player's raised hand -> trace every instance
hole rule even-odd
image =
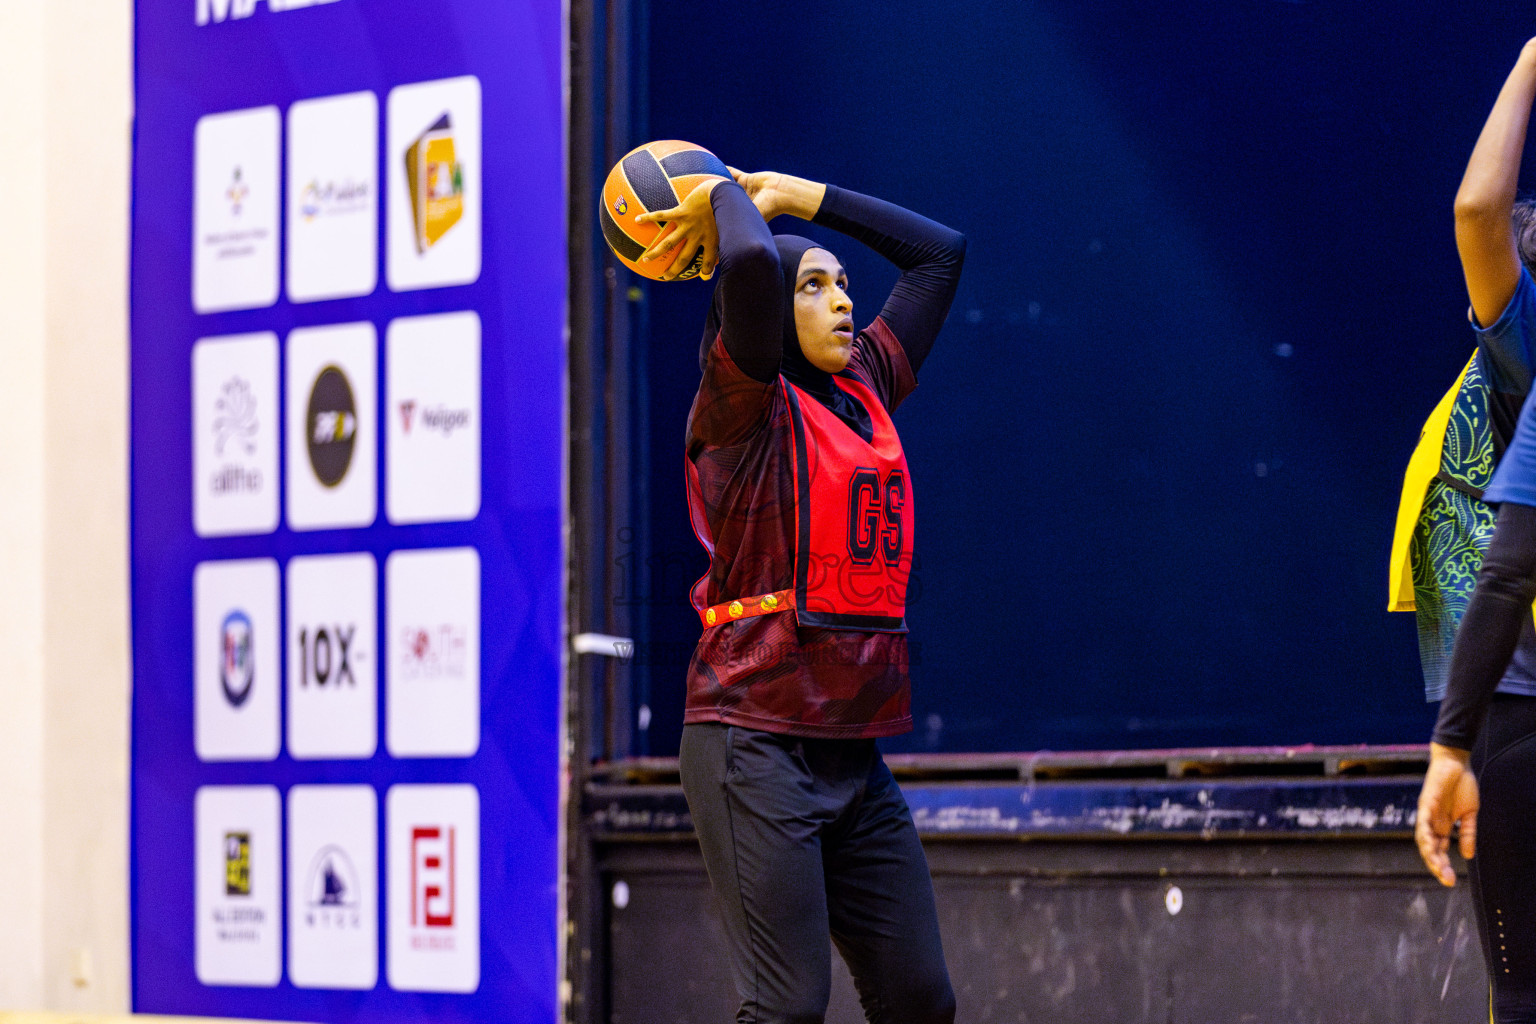
[[[782,208],[782,196],[780,186],[785,177],[782,173],[769,171],[745,172],[733,167],[727,167],[733,178],[743,189],[766,220],[770,220],[782,213],[789,212]]]
[[[747,172],[727,167],[734,179],[742,187],[767,222],[784,214],[811,221],[818,212],[827,188],[825,184],[773,171]]]
[[[1415,839],[1425,864],[1443,885],[1455,886],[1455,873],[1449,858],[1449,845],[1453,822],[1460,824],[1459,849],[1464,858],[1471,859],[1475,854],[1476,816],[1480,806],[1477,782],[1469,766],[1469,752],[1431,743],[1431,759],[1418,802],[1415,830]]]
[[[706,280],[712,277],[718,257],[719,237],[710,196],[719,179],[702,183],[694,189],[674,208],[642,214],[635,218],[637,223],[659,223],[664,225],[663,230],[640,257],[641,261],[665,259],[670,262],[661,280],[672,280],[688,268],[696,250],[703,248],[699,277]]]

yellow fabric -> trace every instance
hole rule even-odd
[[[1406,469],[1394,534],[1389,571],[1389,611],[1414,611],[1415,602],[1410,551],[1411,541],[1429,485],[1440,469],[1445,434],[1458,393],[1476,355],[1476,351],[1425,422],[1420,438]]]

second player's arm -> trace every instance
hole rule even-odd
[[[1500,507],[1497,523],[1455,640],[1446,694],[1439,711],[1431,749],[1431,760],[1419,800],[1415,836],[1425,863],[1444,885],[1455,884],[1448,854],[1452,823],[1460,823],[1460,852],[1469,859],[1475,853],[1475,830],[1479,799],[1477,783],[1469,766],[1469,755],[1495,691],[1513,655],[1536,596],[1536,507],[1506,500]]]
[[[1511,219],[1531,109],[1536,97],[1536,38],[1525,44],[1486,121],[1467,166],[1454,204],[1456,239],[1473,311],[1480,326],[1488,327],[1498,320],[1515,292],[1520,278],[1521,266]]]

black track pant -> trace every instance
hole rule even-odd
[[[1499,1024],[1536,1024],[1536,698],[1496,694],[1470,757],[1480,794],[1475,855],[1469,865],[1482,941],[1491,982],[1494,1019]]]
[[[872,740],[814,740],[715,724],[697,724],[684,727],[681,746],[682,782],[716,898],[731,944],[733,974],[740,997],[739,1024],[821,1024],[830,995],[830,933],[853,977],[870,1024],[951,1024],[956,1006],[944,961],[928,868],[908,807]]]

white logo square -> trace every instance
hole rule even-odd
[[[203,116],[196,123],[193,213],[193,307],[200,313],[271,306],[278,297],[279,114],[275,105]]]
[[[479,79],[470,76],[398,86],[387,97],[387,276],[390,288],[401,291],[471,283],[479,277],[481,266],[481,197],[484,186],[481,171],[481,95]]]
[[[287,737],[289,754],[298,759],[369,758],[377,749],[377,670],[376,607],[377,569],[373,554],[361,553],[296,557],[287,564]]]
[[[386,509],[390,523],[472,520],[479,512],[481,497],[481,328],[479,316],[471,311],[394,319],[386,331]]]
[[[203,985],[276,986],[281,976],[280,859],[282,854],[279,793],[273,786],[200,787],[195,794],[195,866],[196,878],[195,973]]]
[[[276,334],[260,333],[201,339],[194,344],[192,358],[193,402],[194,529],[200,537],[271,533],[278,526],[278,359]]]
[[[307,988],[372,989],[378,977],[378,907],[377,802],[373,788],[366,785],[296,785],[288,791],[288,977],[295,986]]]
[[[470,757],[478,751],[480,732],[479,624],[480,620],[480,561],[475,548],[394,551],[386,560],[386,744],[394,757]]]
[[[288,110],[286,293],[291,301],[304,302],[370,294],[377,285],[378,163],[378,104],[374,92],[361,92],[295,102]]]
[[[396,990],[470,993],[478,989],[480,972],[479,931],[479,793],[473,785],[396,785],[389,788],[386,799],[388,912],[387,967],[389,985]]]
[[[377,343],[374,325],[364,322],[296,329],[288,335],[286,378],[286,486],[288,526],[295,530],[369,526],[377,515]]]
[[[279,569],[272,558],[199,563],[194,570],[195,750],[202,761],[275,760],[280,750],[279,693],[281,675],[278,601]]]

